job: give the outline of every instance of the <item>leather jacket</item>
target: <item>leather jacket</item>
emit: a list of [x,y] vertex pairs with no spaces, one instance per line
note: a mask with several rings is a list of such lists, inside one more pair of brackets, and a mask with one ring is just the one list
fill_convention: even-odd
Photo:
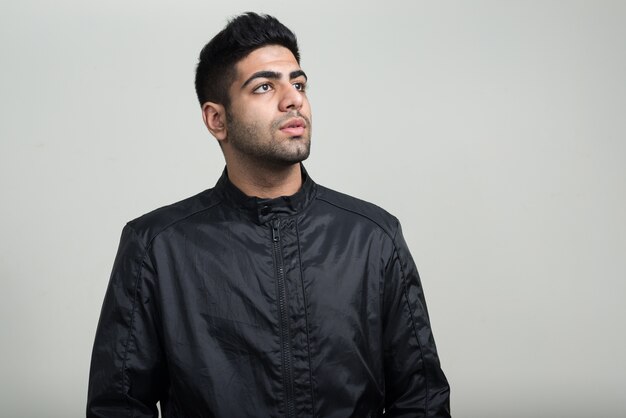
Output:
[[246,196],[228,180],[226,169],[215,187],[182,201],[154,211],[128,223],[123,230],[96,333],[89,380],[87,417],[158,417],[157,401],[164,417],[432,417],[449,417],[449,386],[440,367],[419,276],[401,232],[398,220],[377,206],[315,184],[303,169],[303,186],[295,195],[268,200]]

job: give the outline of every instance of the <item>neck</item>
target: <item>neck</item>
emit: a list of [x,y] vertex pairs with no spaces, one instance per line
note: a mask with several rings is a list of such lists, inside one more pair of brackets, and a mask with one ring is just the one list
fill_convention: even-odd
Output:
[[300,164],[298,163],[284,167],[249,167],[230,162],[227,166],[229,180],[240,190],[247,195],[262,198],[274,198],[282,196],[290,196],[296,193],[302,187],[302,178]]

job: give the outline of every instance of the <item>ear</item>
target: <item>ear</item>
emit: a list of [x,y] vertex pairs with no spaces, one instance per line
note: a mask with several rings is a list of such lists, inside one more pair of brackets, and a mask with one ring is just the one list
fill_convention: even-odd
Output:
[[227,137],[226,118],[225,109],[223,105],[211,102],[205,102],[202,106],[202,114],[205,125],[211,134],[219,141],[223,141]]

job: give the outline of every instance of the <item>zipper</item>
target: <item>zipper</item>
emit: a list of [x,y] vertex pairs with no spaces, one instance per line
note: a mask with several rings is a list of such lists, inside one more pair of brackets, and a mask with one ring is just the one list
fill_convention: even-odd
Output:
[[282,350],[281,349],[283,371],[286,399],[286,416],[290,418],[295,416],[295,398],[293,380],[292,358],[289,317],[287,302],[288,298],[284,274],[284,263],[282,255],[280,239],[280,220],[274,219],[272,222],[272,235],[273,249],[275,260],[279,307],[281,340]]

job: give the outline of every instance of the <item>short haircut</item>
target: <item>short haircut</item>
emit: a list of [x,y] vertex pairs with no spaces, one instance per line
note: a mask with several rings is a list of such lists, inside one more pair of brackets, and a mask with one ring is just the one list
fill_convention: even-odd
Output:
[[196,69],[195,84],[196,93],[201,106],[208,101],[221,104],[228,108],[230,103],[229,99],[229,89],[236,76],[236,64],[254,50],[269,45],[277,45],[284,46],[292,52],[296,60],[300,63],[299,51],[295,34],[275,18],[268,15],[261,15],[251,12],[247,12],[230,20],[226,27],[208,42],[201,51],[198,64]]

